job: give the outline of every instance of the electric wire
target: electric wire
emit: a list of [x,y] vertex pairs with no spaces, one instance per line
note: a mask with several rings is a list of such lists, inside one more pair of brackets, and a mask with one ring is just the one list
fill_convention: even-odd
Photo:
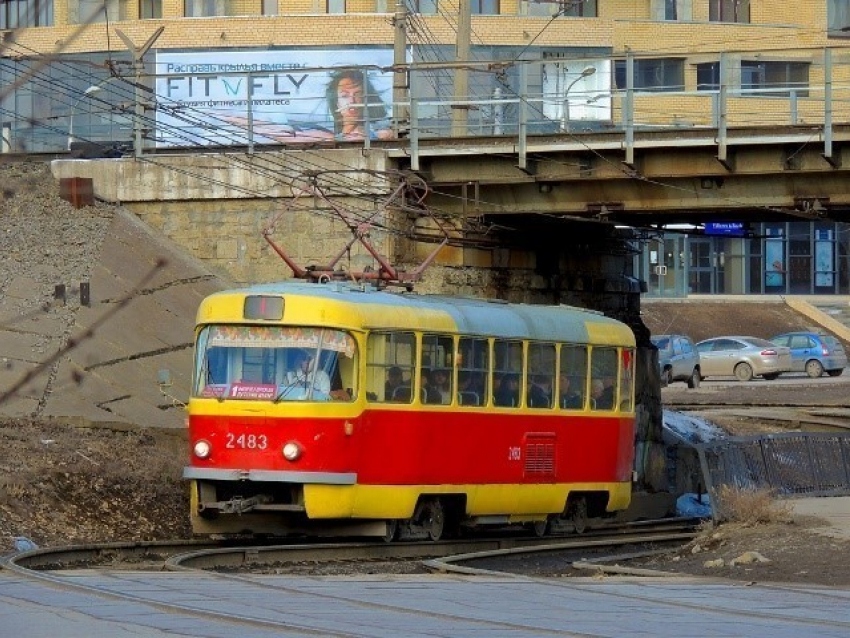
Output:
[[[659,185],[670,187],[674,185],[668,185],[663,183],[659,183]],[[632,175],[629,176],[635,178],[640,178],[640,176]],[[758,113],[763,116],[764,114],[762,113]]]

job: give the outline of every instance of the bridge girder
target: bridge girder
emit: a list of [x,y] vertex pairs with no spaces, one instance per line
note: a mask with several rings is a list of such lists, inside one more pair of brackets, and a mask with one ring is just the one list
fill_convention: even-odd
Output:
[[434,208],[456,215],[514,216],[534,213],[636,225],[648,225],[730,219],[755,222],[794,219],[827,219],[850,222],[850,145],[835,144],[832,155],[825,159],[822,144],[793,141],[777,136],[776,141],[729,146],[720,162],[716,144],[678,146],[669,141],[638,149],[634,163],[626,166],[621,149],[594,149],[592,145],[531,154],[523,168],[519,168],[517,154],[432,155],[420,161],[420,172],[434,189],[428,203]]

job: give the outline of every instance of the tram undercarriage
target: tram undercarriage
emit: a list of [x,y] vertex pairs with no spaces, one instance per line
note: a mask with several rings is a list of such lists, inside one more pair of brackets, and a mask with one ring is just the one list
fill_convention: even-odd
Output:
[[191,521],[194,533],[201,535],[243,536],[247,535],[278,536],[302,535],[320,537],[355,536],[378,537],[388,541],[439,540],[446,537],[457,537],[473,529],[498,528],[522,525],[538,536],[584,533],[594,521],[613,515],[607,512],[609,494],[605,492],[570,493],[563,511],[557,514],[493,514],[471,515],[467,513],[465,494],[422,494],[410,518],[390,519],[367,519],[353,518],[337,519],[309,518],[303,496],[303,486],[295,484],[209,481],[191,481]]

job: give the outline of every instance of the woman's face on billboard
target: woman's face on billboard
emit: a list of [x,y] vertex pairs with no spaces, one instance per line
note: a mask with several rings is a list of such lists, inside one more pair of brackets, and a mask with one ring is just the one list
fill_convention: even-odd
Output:
[[346,119],[358,119],[362,118],[363,91],[361,84],[350,78],[342,78],[339,82],[337,89],[338,112]]

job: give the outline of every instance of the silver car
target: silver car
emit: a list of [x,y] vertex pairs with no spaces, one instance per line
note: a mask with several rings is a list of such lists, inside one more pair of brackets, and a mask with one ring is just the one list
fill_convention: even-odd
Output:
[[651,341],[658,349],[660,378],[662,385],[668,385],[675,381],[685,381],[689,388],[698,388],[701,378],[700,355],[691,339],[683,335],[656,335],[651,337]]
[[741,381],[749,381],[756,375],[768,380],[776,379],[781,373],[791,371],[791,353],[788,347],[780,346],[764,339],[747,336],[722,336],[701,341],[696,346],[700,355],[702,379],[713,376],[734,376]]

